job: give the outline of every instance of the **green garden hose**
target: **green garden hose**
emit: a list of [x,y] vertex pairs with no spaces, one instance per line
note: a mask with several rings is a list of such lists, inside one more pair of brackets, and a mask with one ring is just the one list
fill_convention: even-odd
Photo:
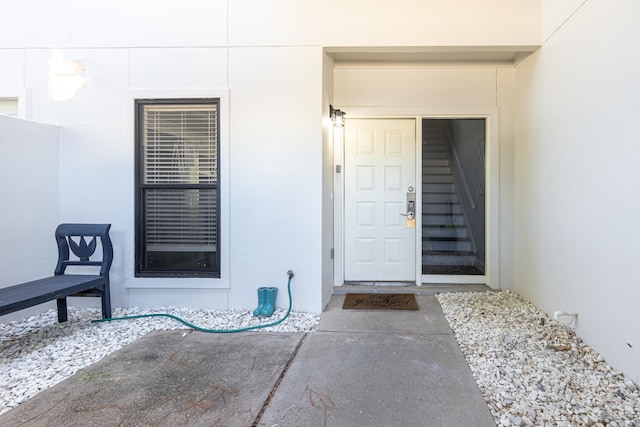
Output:
[[294,275],[290,269],[287,273],[288,277],[288,281],[287,288],[289,300],[289,307],[285,315],[280,319],[274,322],[267,324],[262,324],[236,329],[231,329],[227,330],[221,329],[208,329],[196,326],[174,315],[163,313],[156,313],[127,316],[92,320],[92,323],[107,322],[109,321],[124,320],[153,317],[167,317],[175,320],[185,325],[194,330],[207,333],[235,333],[274,326],[284,321],[290,314],[292,307],[291,284],[291,279]]

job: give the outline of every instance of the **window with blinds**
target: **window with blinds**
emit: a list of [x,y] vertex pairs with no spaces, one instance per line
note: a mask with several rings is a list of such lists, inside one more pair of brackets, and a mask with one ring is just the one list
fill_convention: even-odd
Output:
[[218,145],[219,100],[140,100],[136,102],[137,156],[136,275],[141,276],[187,275],[219,277],[220,269],[219,236]]

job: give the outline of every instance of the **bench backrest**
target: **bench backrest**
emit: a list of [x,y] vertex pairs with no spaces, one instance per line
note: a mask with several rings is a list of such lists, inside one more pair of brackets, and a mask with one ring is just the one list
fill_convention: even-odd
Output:
[[[58,261],[55,271],[55,275],[63,275],[67,266],[100,266],[100,275],[108,278],[109,271],[113,260],[113,249],[109,234],[111,224],[60,224],[55,231],[55,236],[58,248]],[[98,237],[99,237],[102,245],[102,260],[92,262],[91,258],[95,251]],[[70,252],[80,259],[70,260]],[[87,244],[87,238],[91,239]]]

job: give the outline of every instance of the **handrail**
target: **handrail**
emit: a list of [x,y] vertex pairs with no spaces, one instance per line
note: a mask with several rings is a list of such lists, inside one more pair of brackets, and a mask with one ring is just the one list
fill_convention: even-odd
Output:
[[454,145],[452,143],[452,136],[449,130],[446,126],[442,126],[442,128],[446,134],[446,139],[448,144],[451,149],[452,154],[457,168],[463,184],[470,206],[473,210],[477,209],[477,204],[476,204],[464,173],[461,162],[458,155]]

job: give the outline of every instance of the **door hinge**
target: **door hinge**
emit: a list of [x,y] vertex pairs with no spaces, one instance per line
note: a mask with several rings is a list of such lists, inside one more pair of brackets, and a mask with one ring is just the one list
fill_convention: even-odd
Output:
[[330,259],[333,260],[335,255],[335,253],[334,248],[331,248],[330,251]]
[[341,173],[342,169],[341,165],[336,165],[336,173]]

